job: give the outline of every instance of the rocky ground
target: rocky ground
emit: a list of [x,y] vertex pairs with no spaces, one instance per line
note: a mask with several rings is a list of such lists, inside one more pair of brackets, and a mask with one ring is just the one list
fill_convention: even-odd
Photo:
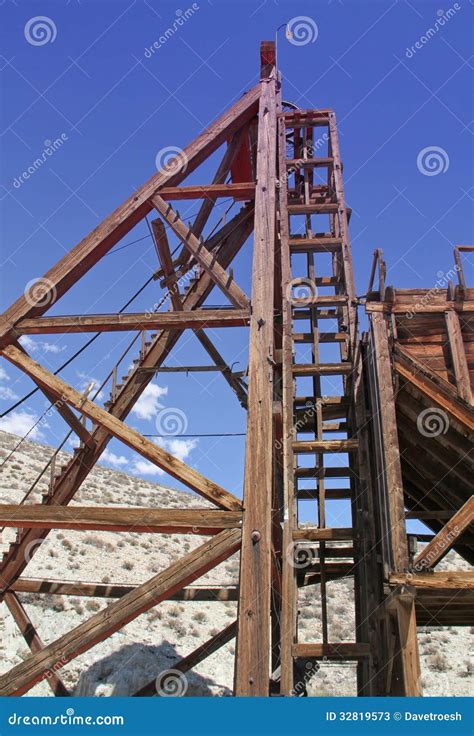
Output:
[[[63,668],[60,675],[74,695],[129,695],[156,677],[158,672],[171,668],[178,659],[190,652],[236,618],[236,602],[163,602]],[[202,537],[129,533],[52,531],[28,566],[27,577],[105,582],[141,583],[202,542]],[[472,629],[456,627],[444,628],[430,627],[419,632],[424,695],[470,695],[473,683]],[[95,467],[73,502],[82,505],[124,505],[148,507],[204,506],[203,499],[112,470],[104,465]],[[53,641],[107,605],[103,599],[22,594],[20,598],[44,642]],[[52,447],[25,441],[3,467],[0,474],[0,503],[18,503],[41,471],[52,453]],[[187,695],[229,695],[232,682],[234,642],[230,642],[186,676]],[[349,641],[354,640],[354,622],[350,604],[353,579],[348,578],[328,584],[331,617],[329,623],[330,640]],[[355,669],[353,665],[345,666],[324,663],[308,683],[309,695],[355,695]],[[28,656],[29,650],[3,602],[0,606],[0,672],[4,672]],[[320,635],[321,625],[317,586],[301,591],[300,610],[300,640],[312,641]],[[232,584],[237,582],[238,558],[234,556],[199,580],[199,584]],[[19,441],[17,436],[0,431],[0,465]],[[46,474],[29,498],[37,504],[48,483]],[[30,691],[29,695],[50,695],[48,686],[44,681]],[[443,565],[465,567],[464,563],[451,552]],[[15,530],[7,529],[2,534],[3,550],[14,537]],[[59,462],[65,462],[69,456],[65,452]]]

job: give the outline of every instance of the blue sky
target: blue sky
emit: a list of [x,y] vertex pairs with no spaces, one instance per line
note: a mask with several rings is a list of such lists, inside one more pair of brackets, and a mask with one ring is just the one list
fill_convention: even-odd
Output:
[[[39,2],[5,0],[0,4],[2,45],[0,71],[1,107],[1,290],[2,310],[22,293],[27,282],[40,276],[156,170],[156,160],[167,146],[182,147],[259,79],[259,41],[273,38],[278,27],[302,15],[311,26],[311,42],[297,46],[278,31],[278,59],[284,82],[284,98],[302,107],[332,107],[339,123],[347,202],[353,209],[351,228],[357,292],[365,294],[373,249],[382,247],[388,266],[388,282],[398,286],[431,288],[452,266],[453,245],[473,242],[472,227],[472,3],[394,2],[225,2],[201,0],[176,31],[152,53],[145,53],[193,4],[132,0]],[[156,434],[156,418],[164,408],[177,410],[189,434],[245,432],[245,415],[223,378],[215,374],[161,375],[128,421],[144,433]],[[146,223],[141,223],[50,312],[67,313],[116,311],[156,271],[157,261]],[[241,495],[244,437],[179,437],[164,440],[164,444],[203,473]],[[101,337],[60,375],[74,386],[83,388],[92,378],[100,382],[133,335],[117,333]],[[34,338],[26,347],[53,371],[89,337],[65,335]],[[246,368],[245,330],[216,330],[212,338],[236,370]],[[156,475],[126,448],[112,440],[107,461],[122,470],[174,485],[168,477]],[[2,411],[32,387],[28,380],[2,361],[0,397]],[[46,408],[44,398],[37,394],[0,425],[23,434]],[[191,334],[185,336],[167,362],[171,365],[210,362]],[[53,416],[31,436],[56,446],[66,432],[63,421]],[[249,291],[251,243],[247,243],[234,268],[239,284]],[[154,281],[129,308],[138,311],[150,309],[162,293]],[[215,156],[189,178],[189,182],[206,183],[212,178],[219,156]],[[58,138],[57,150],[27,179],[21,175]],[[40,15],[48,18],[47,41],[34,35],[33,19]],[[182,202],[179,211],[186,221],[196,212],[197,202]],[[213,303],[223,303],[223,297],[214,291]],[[220,201],[221,215],[230,203]]]

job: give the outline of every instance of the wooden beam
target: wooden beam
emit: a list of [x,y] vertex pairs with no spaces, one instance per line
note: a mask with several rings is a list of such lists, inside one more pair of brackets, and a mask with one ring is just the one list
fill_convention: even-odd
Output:
[[223,376],[230,386],[236,395],[242,407],[247,409],[247,392],[240,378],[236,377],[233,372],[231,367],[226,362],[209,337],[203,330],[196,330],[195,334],[197,338],[210,357],[214,362],[216,366],[219,366]]
[[0,522],[2,526],[19,528],[68,529],[79,531],[97,530],[106,531],[129,531],[145,533],[189,533],[203,535],[211,535],[223,529],[240,527],[242,516],[241,512],[200,509],[171,509],[103,507],[94,507],[22,504],[18,505],[0,504]]
[[[397,346],[395,353],[394,369],[398,374],[411,383],[423,394],[471,431],[474,431],[474,413],[471,407],[466,406],[464,402],[457,400],[455,389],[431,372],[417,360],[407,354],[405,350]],[[453,388],[454,394],[450,394],[449,388]]]
[[17,335],[30,334],[45,334],[113,331],[152,330],[169,330],[189,328],[193,329],[247,326],[250,320],[250,309],[221,308],[217,309],[207,308],[190,311],[172,312],[132,313],[94,315],[78,315],[45,317],[22,320],[15,328]]
[[451,518],[416,557],[414,563],[414,569],[417,571],[422,571],[428,568],[433,568],[447,553],[456,541],[474,520],[474,496],[471,496],[464,504]]
[[24,371],[62,400],[69,403],[94,422],[107,429],[111,434],[147,459],[209,500],[215,503],[220,507],[231,511],[240,510],[241,502],[234,496],[146,438],[117,418],[99,407],[91,401],[85,399],[76,391],[57,376],[52,374],[12,345],[10,345],[1,350],[4,357],[19,368]]
[[[335,541],[352,540],[354,536],[354,532],[352,528],[313,528],[309,527],[296,529],[293,533],[293,540],[310,541]],[[328,556],[330,556],[330,552],[328,551]]]
[[258,84],[244,95],[183,150],[177,159],[177,166],[161,170],[153,176],[85,238],[40,279],[40,288],[30,289],[27,295],[22,295],[0,318],[0,347],[15,339],[12,329],[21,318],[37,316],[44,313],[54,303],[148,213],[153,209],[151,198],[158,189],[166,185],[176,185],[192,172],[212,153],[256,114],[262,87]]
[[[11,591],[30,594],[61,595],[81,597],[114,598],[119,598],[136,589],[137,585],[128,585],[120,583],[107,583],[52,580],[36,578],[25,578],[21,577],[11,585]],[[217,602],[237,600],[238,588],[234,585],[227,586],[191,586],[184,588],[170,596],[169,600],[194,602],[199,601]]]
[[295,644],[293,647],[293,656],[303,658],[311,658],[335,660],[356,660],[370,656],[370,649],[369,645],[365,643],[347,642],[342,642],[338,643],[307,643]]
[[395,682],[392,674],[392,682],[389,695],[400,695],[404,697],[417,697],[422,695],[421,688],[421,673],[417,634],[415,596],[407,587],[392,592],[387,600],[387,606],[395,620],[396,637],[395,641],[394,656],[395,673],[400,673],[400,682]]
[[[237,622],[235,621],[213,636],[188,655],[172,665],[172,669],[184,673],[192,669],[221,648],[235,637],[237,629]],[[156,677],[131,696],[138,697],[153,696],[157,694],[156,683],[157,679]]]
[[[12,592],[7,592],[5,596],[4,600],[8,608],[32,653],[37,653],[43,649],[44,645],[26,611],[16,594]],[[47,676],[47,681],[52,691],[55,696],[64,697],[70,696],[70,693],[59,676],[53,670]]]
[[276,162],[276,72],[274,68],[261,82],[262,91],[259,109],[254,241],[252,273],[252,315],[250,328],[248,413],[244,487],[244,515],[240,575],[240,592],[235,681],[236,696],[265,696],[269,694],[270,662],[270,621],[272,578],[271,570],[272,548],[273,434],[273,373],[274,305]]
[[168,291],[173,309],[177,311],[182,311],[182,306],[179,287],[176,278],[173,282],[171,277],[175,277],[175,272],[171,253],[164,223],[161,219],[156,219],[152,221],[152,227],[155,245],[157,252],[169,291]]
[[445,317],[452,363],[458,391],[460,396],[468,403],[472,405],[473,403],[469,370],[459,317],[457,313],[453,311],[446,311]]
[[404,508],[403,483],[397,428],[393,382],[393,378],[388,340],[388,333],[384,316],[380,314],[374,314],[371,318],[371,328],[375,355],[374,368],[376,375],[377,387],[380,405],[380,411],[378,420],[380,424],[383,456],[383,469],[389,516],[388,523],[388,538],[391,551],[393,571],[402,571],[408,567],[408,553],[406,537],[406,526]]
[[190,228],[181,220],[173,209],[158,194],[151,199],[154,206],[183,244],[216,284],[236,307],[245,309],[249,307],[249,300],[245,294],[220,264],[214,255],[208,251],[202,242],[197,239]]
[[389,584],[392,586],[408,585],[420,589],[436,591],[449,590],[469,590],[474,591],[474,572],[470,571],[447,571],[439,572],[438,571],[427,573],[394,573],[389,576]]
[[106,638],[183,587],[201,576],[237,551],[240,546],[241,538],[240,530],[233,529],[224,531],[175,562],[169,567],[93,616],[46,647],[11,669],[8,673],[0,676],[0,695],[21,695],[29,691],[35,684],[43,679],[51,668],[58,669]]
[[234,198],[236,200],[250,200],[254,198],[255,194],[255,184],[252,182],[239,183],[233,184],[221,184],[197,185],[178,187],[168,187],[160,188],[158,194],[165,200],[185,200],[206,199],[213,200],[224,197]]

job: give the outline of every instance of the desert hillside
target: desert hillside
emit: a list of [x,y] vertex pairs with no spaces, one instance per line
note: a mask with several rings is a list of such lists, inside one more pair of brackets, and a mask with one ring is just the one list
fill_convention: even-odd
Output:
[[[236,602],[164,602],[63,668],[61,677],[74,695],[129,695],[151,680],[235,619]],[[203,541],[202,537],[129,533],[52,531],[27,568],[26,576],[75,581],[138,583],[143,582]],[[428,627],[421,632],[422,683],[425,695],[469,695],[472,691],[472,629],[455,627],[444,628]],[[202,506],[206,503],[200,498],[134,477],[101,465],[94,469],[73,502],[83,505],[126,505],[144,507]],[[108,604],[104,599],[30,595],[22,594],[21,598],[44,643],[53,641]],[[0,503],[18,503],[42,470],[53,451],[51,447],[25,441],[3,467],[0,476]],[[229,695],[232,682],[234,642],[230,642],[187,675],[189,695]],[[330,639],[342,641],[353,641],[353,616],[348,603],[351,598],[352,578],[327,584],[330,597]],[[344,667],[323,663],[308,685],[311,695],[355,695],[355,671],[353,665]],[[0,671],[4,672],[28,656],[29,650],[3,602],[0,606]],[[318,592],[313,586],[301,592],[300,619],[301,641],[312,641],[320,635],[320,612],[317,604]],[[234,556],[198,581],[199,584],[233,584],[237,582],[238,558]],[[17,436],[0,431],[0,464],[20,440]],[[39,503],[49,477],[47,472],[30,497],[31,502]],[[30,691],[30,695],[51,695],[47,683],[41,683]],[[7,529],[2,533],[1,550],[14,538],[15,530]],[[464,567],[465,563],[451,553],[443,565]],[[71,457],[63,452],[60,463]]]

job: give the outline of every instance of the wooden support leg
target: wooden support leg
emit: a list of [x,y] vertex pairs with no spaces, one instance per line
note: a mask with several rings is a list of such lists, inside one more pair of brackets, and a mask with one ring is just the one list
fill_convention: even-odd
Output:
[[393,657],[391,682],[389,695],[408,697],[414,697],[421,696],[421,675],[416,625],[415,596],[413,591],[405,587],[393,593],[387,601],[387,605],[390,612],[395,635],[395,644]]
[[244,514],[240,577],[240,590],[235,685],[236,694],[242,696],[265,696],[269,694],[270,656],[270,600],[272,583],[271,568],[272,541],[271,536],[273,471],[273,398],[274,280],[276,147],[276,75],[274,69],[269,78],[262,81],[262,96],[259,112],[258,149],[252,293],[252,314],[250,330],[248,415],[244,489]]

